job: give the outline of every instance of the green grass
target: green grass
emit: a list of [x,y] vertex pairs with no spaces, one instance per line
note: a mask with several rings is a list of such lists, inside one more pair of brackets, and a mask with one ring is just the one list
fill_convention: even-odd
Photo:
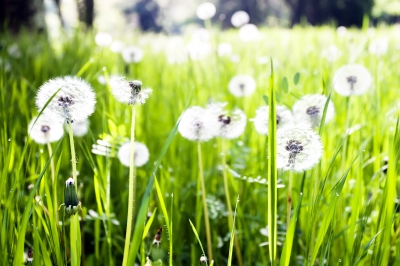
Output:
[[[242,108],[250,119],[254,117],[256,108],[269,102],[291,107],[301,96],[310,93],[324,93],[333,102],[336,112],[334,119],[319,129],[324,146],[324,153],[320,164],[303,174],[293,174],[292,195],[292,218],[286,240],[286,188],[268,187],[261,179],[269,180],[270,184],[288,184],[289,172],[276,172],[268,156],[274,153],[274,139],[259,135],[250,121],[240,139],[225,142],[230,203],[234,204],[239,194],[240,200],[235,217],[234,238],[238,240],[244,265],[323,265],[389,265],[400,264],[400,218],[397,211],[400,146],[398,122],[399,110],[395,108],[400,101],[400,37],[395,28],[377,28],[374,36],[358,30],[350,30],[345,38],[338,37],[334,29],[323,28],[261,29],[262,40],[254,43],[241,43],[236,31],[212,32],[213,43],[230,42],[241,59],[238,64],[212,54],[203,60],[171,65],[160,48],[167,46],[168,39],[164,36],[137,33],[123,37],[124,42],[141,45],[145,52],[143,62],[129,66],[128,79],[140,79],[145,87],[152,87],[153,93],[145,105],[137,107],[135,139],[146,144],[150,152],[150,161],[144,166],[136,169],[136,196],[133,232],[128,265],[144,264],[148,256],[155,265],[198,265],[201,254],[207,250],[206,233],[201,205],[195,206],[201,195],[198,189],[197,143],[186,140],[177,133],[177,123],[182,112],[189,105],[206,105],[210,99],[228,102],[228,107]],[[55,223],[53,192],[56,188],[58,205],[63,202],[65,182],[72,175],[70,147],[67,136],[52,145],[56,187],[53,187],[48,146],[35,144],[27,135],[27,125],[37,113],[34,98],[40,85],[50,78],[65,75],[79,75],[94,87],[97,98],[96,111],[90,118],[90,133],[81,138],[74,138],[77,157],[78,195],[82,205],[81,219],[82,259],[85,265],[122,265],[128,203],[128,183],[129,169],[121,165],[117,158],[107,158],[91,154],[91,146],[101,137],[120,142],[130,137],[130,116],[127,107],[114,100],[107,85],[99,84],[97,76],[124,73],[125,65],[120,55],[112,53],[109,49],[96,47],[93,32],[78,32],[50,42],[45,37],[24,33],[18,36],[2,33],[0,41],[6,46],[17,42],[23,56],[17,59],[9,56],[5,48],[0,51],[0,142],[0,265],[22,265],[24,252],[31,246],[34,250],[34,265],[65,265],[70,259],[70,220],[59,212],[59,219],[65,226]],[[214,139],[201,145],[210,220],[214,265],[238,265],[231,238],[221,164],[221,141]],[[332,78],[338,68],[350,62],[362,63],[374,76],[374,85],[366,94],[346,99],[332,90]],[[237,74],[250,74],[257,80],[257,90],[247,98],[236,98],[228,92],[228,81]],[[369,41],[384,35],[390,39],[389,53],[378,58],[368,53]],[[335,44],[342,52],[342,56],[332,64],[321,57],[321,52],[328,44]],[[151,245],[159,227],[163,227],[161,247]],[[269,224],[275,235],[270,239],[259,232]],[[259,63],[261,56],[273,59],[273,79],[269,60]],[[390,157],[387,173],[382,172],[385,156]],[[349,126],[360,128],[349,135],[344,134]],[[11,65],[10,71],[4,68],[5,61]],[[36,186],[28,191],[30,183]]]

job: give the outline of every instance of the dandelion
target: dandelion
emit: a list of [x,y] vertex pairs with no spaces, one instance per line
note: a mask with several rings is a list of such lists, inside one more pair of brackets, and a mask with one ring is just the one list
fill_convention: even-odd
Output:
[[162,238],[161,237],[162,232],[162,228],[161,226],[158,230],[156,235],[154,236],[153,245],[157,245],[158,248],[161,243]]
[[198,106],[188,108],[182,115],[178,128],[178,130],[183,137],[193,141],[208,141],[216,135],[218,127],[218,121],[215,121],[211,112],[208,110]]
[[214,4],[209,2],[206,2],[202,3],[197,7],[196,14],[199,19],[204,20],[210,19],[214,16],[216,12],[216,8]]
[[257,26],[253,24],[246,24],[242,26],[241,26],[239,30],[239,38],[244,42],[249,42],[258,40],[260,36]]
[[14,44],[13,44],[9,46],[8,45],[7,51],[10,56],[17,59],[18,57],[19,59],[22,55],[22,54],[19,47],[15,42]]
[[112,41],[112,35],[106,32],[100,32],[96,34],[95,39],[96,44],[101,47],[106,47],[110,45]]
[[250,18],[247,12],[243,11],[238,11],[234,13],[231,18],[231,22],[234,27],[238,28],[246,24],[250,21]]
[[124,47],[121,52],[122,57],[126,64],[134,63],[138,63],[143,59],[144,53],[142,49],[136,46],[126,46],[128,47]]
[[65,122],[68,124],[84,120],[93,113],[96,101],[95,98],[95,94],[91,86],[83,80],[77,77],[68,76],[52,79],[46,82],[40,87],[36,97],[36,105],[39,110],[42,110],[45,105],[51,97],[53,97],[47,106],[45,110],[46,113],[52,116],[60,122]]
[[[149,158],[149,153],[148,149],[146,145],[140,142],[134,142],[134,164],[137,168],[144,165],[148,162]],[[118,151],[118,157],[121,163],[125,166],[129,167],[130,165],[130,142],[125,142],[127,143],[122,144]]]
[[322,156],[323,148],[320,138],[312,129],[304,126],[295,126],[291,127],[280,128],[277,132],[277,168],[286,171],[302,172],[310,169],[319,162]]
[[346,35],[347,33],[347,28],[343,26],[339,26],[337,29],[337,31],[336,31],[338,36],[342,37]]
[[[269,107],[267,106],[260,106],[256,111],[256,116],[252,119],[251,120],[254,124],[256,130],[259,134],[268,135],[269,123]],[[277,129],[290,125],[293,125],[294,123],[292,112],[287,108],[285,106],[277,105],[276,108],[276,119]]]
[[343,96],[360,95],[365,93],[369,88],[372,84],[372,77],[370,73],[364,66],[357,64],[350,64],[343,66],[337,70],[334,76],[333,83],[334,89],[341,95]]
[[89,120],[87,119],[80,121],[72,124],[72,127],[73,135],[77,137],[82,137],[86,135],[89,129]]
[[210,104],[207,108],[213,115],[218,124],[216,135],[217,136],[227,139],[231,139],[238,138],[243,132],[245,128],[246,124],[246,116],[244,112],[240,109],[236,109],[230,114],[226,111],[222,109],[226,104],[214,103],[215,104]]
[[125,44],[120,40],[115,40],[111,43],[110,50],[114,53],[121,53],[125,46]]
[[389,43],[387,39],[381,38],[380,39],[376,39],[371,41],[368,49],[369,53],[377,56],[381,56],[387,53]]
[[329,46],[325,48],[322,52],[322,57],[326,59],[326,60],[330,62],[334,62],[341,57],[341,52],[338,48],[337,46],[333,45],[329,45]]
[[130,105],[134,105],[135,103],[144,104],[149,97],[152,92],[151,88],[142,89],[142,83],[137,80],[131,81],[127,81],[125,77],[120,75],[112,75],[110,79],[109,83],[112,90],[112,93],[117,100],[123,103]]
[[[323,114],[324,109],[327,98],[325,95],[319,94],[313,94],[309,95],[305,95],[293,105],[293,111],[295,119],[300,123],[306,122],[310,124],[312,127],[316,127],[320,125]],[[327,108],[325,120],[326,123],[332,120],[335,112],[333,103],[330,101]]]
[[212,47],[210,43],[206,42],[191,42],[186,45],[186,51],[191,60],[201,60],[210,54],[212,50]]
[[256,83],[253,77],[252,77],[248,75],[237,75],[231,79],[228,86],[230,91],[234,96],[239,97],[248,96],[252,94],[255,91],[256,87]]
[[63,205],[64,207],[64,212],[69,216],[71,216],[80,211],[81,211],[81,203],[78,199],[75,187],[75,183],[73,178],[69,178],[66,182],[66,186],[64,194],[64,203],[60,205],[59,210]]
[[210,40],[210,32],[206,29],[202,28],[198,28],[192,33],[192,37],[191,38],[193,42],[209,42]]
[[100,84],[105,85],[106,85],[106,79],[104,75],[99,75],[98,77],[97,75],[97,80]]
[[[50,116],[45,113],[43,113],[37,120],[35,116],[31,121],[28,126],[28,132],[30,136],[36,143],[41,144],[46,144],[60,140],[64,133],[63,124],[56,120],[55,120]],[[36,119],[36,123],[35,122]]]
[[233,49],[231,44],[229,43],[223,42],[218,45],[218,51],[217,49],[218,54],[220,57],[229,56],[232,54]]

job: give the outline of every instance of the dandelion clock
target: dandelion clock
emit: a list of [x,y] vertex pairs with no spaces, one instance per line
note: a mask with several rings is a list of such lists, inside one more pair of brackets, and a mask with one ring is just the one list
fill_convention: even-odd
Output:
[[334,82],[333,86],[337,93],[343,96],[360,95],[364,94],[372,85],[372,77],[370,73],[364,66],[357,64],[350,64],[340,67],[336,72],[334,76],[333,81]]

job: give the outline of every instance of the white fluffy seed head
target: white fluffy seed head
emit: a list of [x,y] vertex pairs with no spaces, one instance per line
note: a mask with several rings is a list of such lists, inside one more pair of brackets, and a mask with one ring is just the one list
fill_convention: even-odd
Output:
[[80,121],[72,124],[73,135],[77,137],[82,137],[86,135],[88,131],[89,127],[89,120],[87,119]]
[[241,26],[238,33],[239,34],[239,38],[244,42],[248,42],[255,41],[259,40],[260,36],[260,34],[256,25],[252,24],[246,24],[242,26]]
[[322,53],[322,57],[326,59],[326,60],[330,62],[334,62],[341,57],[342,54],[338,47],[334,45],[329,45],[329,46],[324,49],[323,49]]
[[[146,145],[140,142],[134,142],[134,164],[137,168],[144,165],[148,162],[149,158],[149,153],[148,149]],[[122,144],[118,151],[118,157],[121,163],[125,166],[129,167],[130,165],[130,142],[125,142],[127,143]]]
[[91,86],[85,81],[80,78],[72,76],[67,76],[63,77],[58,77],[45,82],[39,89],[36,98],[36,105],[39,111],[41,111],[49,99],[56,93],[45,109],[45,112],[61,122],[72,123],[81,121],[86,119],[94,112],[96,100],[95,99],[95,94]]
[[218,122],[214,118],[210,111],[204,108],[198,106],[194,106],[189,108],[182,114],[178,128],[178,130],[183,137],[193,141],[208,141],[216,135],[218,128]]
[[[293,105],[293,113],[297,123],[307,123],[313,127],[317,127],[320,125],[323,114],[324,109],[327,99],[326,95],[318,94],[313,94],[309,95],[305,95]],[[325,123],[331,121],[334,116],[335,111],[333,103],[330,101],[327,108],[325,120]]]
[[121,54],[125,63],[129,64],[132,63],[137,63],[141,61],[143,59],[144,53],[142,49],[136,46],[127,46],[122,49]]
[[302,172],[310,169],[320,161],[323,151],[323,147],[319,136],[310,128],[303,126],[296,126],[292,127],[286,127],[282,128],[277,131],[277,168],[284,171]]
[[216,11],[216,8],[214,4],[209,2],[205,2],[203,3],[202,3],[197,7],[196,14],[198,18],[202,20],[206,20],[211,18],[215,15]]
[[100,32],[96,34],[95,39],[96,44],[101,47],[106,47],[110,45],[112,41],[112,35],[106,32]]
[[232,45],[231,44],[226,42],[223,42],[218,45],[218,55],[221,57],[227,56],[231,56],[233,51]]
[[52,116],[47,115],[46,113],[42,113],[42,114],[37,120],[35,124],[36,116],[32,119],[28,126],[28,133],[35,142],[39,144],[46,144],[51,142],[55,142],[61,139],[64,133],[63,124],[58,121],[53,119]]
[[231,18],[231,22],[234,27],[238,28],[246,24],[250,21],[250,18],[247,12],[243,11],[238,11],[234,13]]
[[[268,135],[269,125],[269,106],[261,106],[256,110],[256,114],[255,118],[251,119],[251,120],[254,124],[256,130],[259,134]],[[278,105],[276,107],[276,115],[277,129],[279,129],[286,126],[294,125],[294,121],[292,113],[289,109],[284,106]]]
[[136,80],[132,81],[127,81],[125,77],[121,75],[114,75],[110,77],[109,84],[112,90],[112,93],[117,100],[123,103],[131,105],[136,104],[134,103],[144,104],[149,97],[153,90],[149,88],[143,89],[141,88],[142,84],[141,82]]
[[386,54],[388,50],[389,42],[387,39],[383,38],[378,38],[380,39],[375,39],[370,42],[368,49],[370,54],[376,55],[379,56]]
[[256,83],[253,77],[248,75],[237,75],[231,79],[228,86],[230,91],[234,96],[239,97],[248,96],[252,94],[255,91],[256,87]]
[[212,103],[207,106],[207,108],[212,115],[214,120],[217,121],[218,127],[217,126],[216,136],[221,137],[227,139],[234,139],[239,137],[244,131],[246,126],[247,118],[244,112],[240,109],[236,109],[231,113],[223,109],[226,103]]
[[336,92],[343,96],[360,95],[365,93],[369,88],[372,84],[372,77],[370,73],[364,66],[357,64],[350,64],[340,67],[336,72],[333,79],[334,84],[333,85]]

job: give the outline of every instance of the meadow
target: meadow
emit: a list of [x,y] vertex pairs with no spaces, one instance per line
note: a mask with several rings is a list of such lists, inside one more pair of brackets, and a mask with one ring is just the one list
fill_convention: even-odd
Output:
[[[131,108],[112,97],[109,77],[114,74],[124,75],[129,80],[140,80],[145,88],[153,88],[147,103],[136,106],[135,140],[144,143],[149,151],[148,163],[135,168],[136,183],[131,244],[127,265],[199,265],[203,254],[208,258],[207,265],[400,265],[400,226],[398,192],[400,141],[398,123],[400,111],[400,28],[383,26],[375,29],[339,29],[328,27],[299,27],[292,29],[261,28],[257,39],[243,41],[236,30],[221,32],[210,29],[209,33],[176,37],[136,32],[120,37],[126,45],[134,45],[143,49],[143,59],[127,64],[119,53],[95,44],[96,33],[79,31],[50,40],[46,36],[24,33],[19,36],[1,33],[0,68],[0,265],[116,265],[123,263],[129,192],[129,168],[120,163],[116,150],[131,137]],[[79,76],[93,87],[96,94],[95,112],[89,117],[89,132],[81,137],[74,137],[77,166],[77,192],[83,209],[70,217],[59,206],[64,201],[65,182],[73,175],[68,129],[60,140],[47,145],[35,143],[28,135],[28,123],[40,113],[35,104],[38,88],[49,79],[65,75]],[[299,172],[277,170],[277,135],[275,123],[269,123],[270,135],[258,134],[252,121],[258,107],[268,105],[272,111],[279,104],[290,108],[303,96],[309,94],[323,94],[328,98],[321,123],[312,129],[321,137],[323,152],[321,160],[313,168]],[[227,102],[226,109],[240,108],[246,115],[247,126],[238,138],[226,140],[216,137],[202,143],[185,139],[178,131],[181,114],[190,106],[205,106],[211,102]],[[372,84],[364,94],[345,97],[334,91],[334,75],[339,68],[350,63],[362,64],[372,75]],[[251,95],[236,98],[228,89],[230,80],[240,74],[253,76],[257,87]],[[202,183],[199,176],[203,176],[210,227],[211,245],[207,244],[207,232],[204,217]],[[289,180],[292,194],[291,223],[287,228],[287,203]],[[374,50],[370,45],[376,40],[387,40],[388,51]],[[105,152],[92,153],[93,145],[104,145],[105,141],[112,147]],[[329,102],[334,105],[335,113],[329,122],[324,123]],[[232,49],[218,50],[218,44],[230,43]],[[71,233],[75,229],[78,236],[81,241],[72,242]],[[193,49],[188,56],[185,50],[189,42]],[[230,217],[230,210],[234,211],[234,231]],[[155,237],[160,233],[162,243],[155,243]],[[275,121],[276,112],[270,112],[270,121]],[[80,228],[71,227],[74,218]],[[296,119],[295,123],[301,125],[307,122]],[[228,189],[230,206],[226,205]]]

